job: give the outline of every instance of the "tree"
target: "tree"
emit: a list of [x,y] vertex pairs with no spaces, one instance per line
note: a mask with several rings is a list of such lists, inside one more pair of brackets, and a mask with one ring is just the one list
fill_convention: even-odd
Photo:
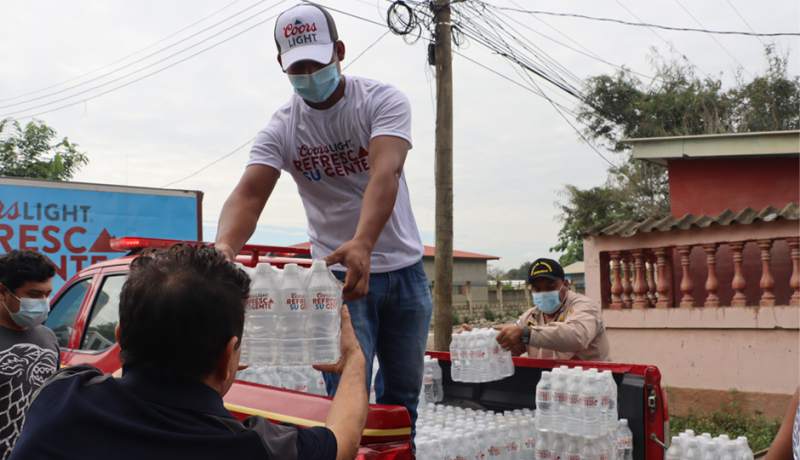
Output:
[[66,136],[59,141],[55,130],[44,123],[36,120],[28,122],[23,129],[19,122],[9,118],[0,121],[0,176],[23,177],[62,181],[71,179],[78,170],[88,162],[88,156],[78,150],[78,145],[70,142]]
[[751,82],[743,82],[740,72],[733,87],[725,90],[720,79],[698,77],[693,67],[685,61],[675,60],[667,61],[655,52],[652,61],[656,77],[647,85],[627,71],[592,77],[587,80],[584,100],[579,109],[578,118],[586,127],[585,135],[625,157],[620,165],[609,169],[606,184],[583,191],[572,185],[567,185],[559,202],[561,226],[557,244],[550,250],[562,252],[560,262],[564,265],[583,259],[583,235],[590,230],[625,220],[642,220],[648,217],[665,215],[670,211],[667,169],[651,162],[633,161],[623,139],[648,137],[799,129],[800,125],[800,76],[789,77],[787,73],[788,58],[777,54],[772,46],[766,46],[765,51],[768,66],[764,75],[756,76]]
[[532,260],[531,262],[525,262],[517,268],[513,268],[507,271],[502,279],[513,280],[527,280],[528,275],[532,264]]

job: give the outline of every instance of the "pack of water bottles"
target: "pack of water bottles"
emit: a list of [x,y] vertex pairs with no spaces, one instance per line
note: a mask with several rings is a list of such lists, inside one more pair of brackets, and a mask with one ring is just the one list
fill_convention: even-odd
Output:
[[742,436],[733,441],[728,435],[723,434],[715,438],[708,433],[703,433],[697,437],[692,430],[687,430],[677,436],[673,436],[665,457],[666,460],[753,460],[754,456],[746,437]]
[[476,383],[500,380],[514,375],[514,366],[510,351],[504,350],[496,341],[497,331],[490,328],[479,328],[453,335],[450,346],[451,362],[451,377],[453,381]]
[[442,370],[437,359],[426,355],[424,358],[424,366],[422,386],[418,404],[423,406],[429,403],[435,403],[440,402],[444,399],[443,378]]
[[255,268],[241,267],[251,277],[251,287],[246,306],[246,314],[241,356],[241,361],[256,367],[319,364],[328,364],[337,362],[340,356],[340,325],[342,298],[342,286],[322,260],[313,261],[311,269],[304,269],[295,264],[288,264],[281,270],[267,264],[259,264]]
[[[632,459],[633,449],[632,434],[625,419],[618,420],[617,401],[617,386],[610,371],[600,372],[596,369],[570,368],[562,366],[550,372],[544,371],[536,388],[535,399],[537,411],[537,424],[545,446],[550,442],[553,451],[572,450],[566,458],[572,458],[572,454],[584,448],[590,453],[595,449],[601,458],[624,460]],[[574,457],[582,460],[587,457]]]
[[522,459],[533,459],[535,451],[536,425],[534,414],[530,409],[510,411],[499,413],[429,403],[419,406],[417,423],[416,448],[416,458],[420,460],[473,459],[513,460]]
[[249,367],[237,373],[237,379],[239,380],[318,395],[327,396],[325,382],[321,373],[310,366],[264,366],[262,367]]

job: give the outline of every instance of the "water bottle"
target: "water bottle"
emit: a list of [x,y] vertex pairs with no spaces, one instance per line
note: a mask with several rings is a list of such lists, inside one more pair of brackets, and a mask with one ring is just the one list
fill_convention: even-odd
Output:
[[601,377],[604,384],[601,405],[603,409],[604,417],[604,421],[606,426],[606,430],[612,431],[616,429],[617,419],[618,415],[617,408],[617,386],[612,373],[607,370],[601,372]]
[[682,458],[681,442],[679,436],[673,436],[669,447],[667,450],[665,457],[665,460],[681,460]]
[[616,435],[617,445],[616,444],[617,458],[620,460],[633,460],[633,438],[632,433],[628,425],[627,419],[619,419]]
[[460,357],[464,334],[457,334],[452,336],[450,347],[451,367],[451,379],[454,381],[463,381],[463,363]]
[[431,358],[431,366],[433,373],[433,377],[434,389],[433,393],[435,402],[441,402],[444,398],[443,381],[443,377],[442,370],[437,358]]
[[243,336],[242,361],[253,366],[266,366],[276,364],[278,352],[277,309],[276,300],[278,296],[277,285],[280,273],[268,264],[260,264],[254,269],[243,267],[251,279],[251,288],[246,304],[245,326]]
[[583,460],[581,456],[581,446],[580,437],[572,435],[568,437],[566,448],[566,457],[562,457],[562,460]]
[[[721,460],[738,460],[738,453],[736,444],[729,439],[725,439],[720,445],[719,450],[720,455],[717,457]],[[719,437],[722,439],[722,436]]]
[[580,455],[582,460],[599,460],[599,451],[597,447],[598,438],[593,436],[584,436],[583,439]]
[[568,411],[567,403],[568,399],[567,392],[568,371],[562,368],[553,369],[552,383],[553,401],[552,418],[554,429],[566,432],[568,428],[566,422]]
[[571,370],[570,378],[568,381],[567,390],[568,402],[567,400],[568,413],[569,415],[566,421],[568,432],[576,434],[583,434],[582,415],[583,417],[583,404],[581,398],[581,390],[584,380],[583,373],[581,368],[575,368]]
[[423,372],[422,389],[426,401],[431,402],[436,402],[434,379],[434,373],[432,367],[432,362],[429,356],[424,356],[424,363]]
[[540,426],[549,430],[553,425],[553,415],[552,410],[553,406],[552,402],[553,396],[551,377],[551,372],[547,371],[544,371],[536,387],[536,404],[537,412],[540,422]]
[[567,445],[566,440],[566,434],[559,432],[554,432],[552,435],[552,442],[551,446],[552,456],[553,459],[561,459],[565,458],[566,454]]
[[753,452],[749,445],[747,437],[741,436],[737,438],[736,442],[739,453],[739,460],[753,460],[754,456]]
[[547,429],[540,429],[538,433],[537,439],[536,454],[536,460],[554,460],[552,453],[552,443],[551,432]]
[[700,456],[699,445],[698,440],[692,437],[688,439],[687,447],[684,450],[683,456],[683,460],[702,460]]
[[305,337],[309,340],[310,356],[311,362],[318,364],[334,364],[340,359],[340,314],[342,302],[342,291],[341,284],[330,271],[323,260],[315,260],[308,275],[306,300],[310,303]]
[[591,369],[587,374],[583,384],[579,393],[583,406],[582,417],[582,421],[584,433],[590,434],[596,436],[600,434],[598,429],[600,426],[600,396],[601,390],[599,378],[595,369]]
[[281,364],[290,365],[308,363],[309,356],[307,342],[305,338],[307,314],[306,294],[303,277],[298,264],[285,264],[283,272],[282,281],[279,291],[280,306],[278,310],[278,330],[281,345],[278,360]]

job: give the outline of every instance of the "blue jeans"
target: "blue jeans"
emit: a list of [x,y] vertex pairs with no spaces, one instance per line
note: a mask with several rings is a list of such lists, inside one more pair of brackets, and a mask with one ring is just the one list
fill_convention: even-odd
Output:
[[[354,329],[366,358],[367,390],[371,384],[373,357],[377,354],[382,382],[381,389],[376,384],[376,399],[379,404],[404,405],[410,413],[413,428],[417,415],[417,405],[422,382],[424,354],[426,347],[432,311],[432,301],[427,278],[421,261],[411,266],[389,273],[374,273],[370,275],[369,291],[366,297],[347,302]],[[329,396],[335,394],[340,376],[333,374],[324,375]],[[338,278],[344,279],[345,272],[334,272]]]

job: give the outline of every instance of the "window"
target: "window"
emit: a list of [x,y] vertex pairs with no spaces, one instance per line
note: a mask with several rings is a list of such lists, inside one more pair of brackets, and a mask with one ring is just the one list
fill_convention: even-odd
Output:
[[119,320],[119,311],[120,293],[127,277],[126,275],[114,275],[105,278],[93,306],[87,328],[80,349],[90,351],[104,351],[116,343],[115,330]]
[[64,348],[68,347],[69,341],[73,331],[76,316],[91,285],[91,277],[77,282],[66,291],[57,301],[53,307],[45,324],[48,327],[55,333],[60,347]]

